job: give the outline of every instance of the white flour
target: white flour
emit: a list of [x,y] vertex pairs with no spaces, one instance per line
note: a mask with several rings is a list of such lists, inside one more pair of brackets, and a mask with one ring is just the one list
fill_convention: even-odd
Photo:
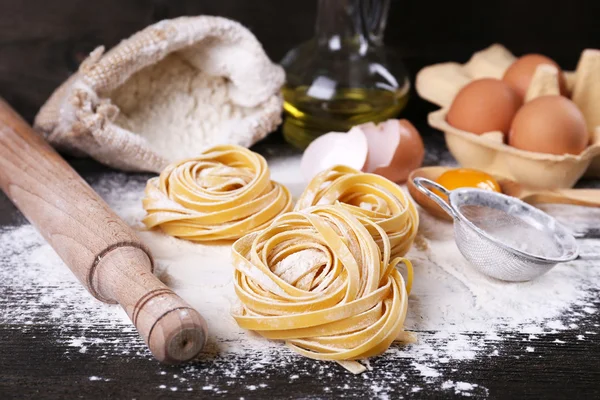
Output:
[[214,77],[199,70],[177,53],[172,53],[163,60],[136,73],[111,94],[112,101],[121,109],[115,124],[132,132],[141,132],[151,149],[171,162],[196,155],[205,148],[233,135],[237,136],[237,143],[249,144],[255,141],[253,130],[244,129],[257,112],[257,108],[242,107],[232,102],[228,92],[227,79]]
[[[509,284],[487,278],[470,267],[459,253],[452,239],[452,227],[422,213],[420,237],[408,256],[415,265],[415,282],[410,299],[406,328],[418,332],[419,343],[406,346],[393,345],[383,358],[393,360],[408,360],[412,369],[401,375],[394,371],[378,371],[376,365],[364,374],[364,379],[373,379],[370,389],[373,396],[387,398],[393,385],[402,385],[408,373],[420,376],[423,385],[409,387],[414,392],[433,386],[439,390],[466,395],[485,395],[488,390],[473,383],[450,380],[445,374],[453,363],[500,355],[506,332],[528,334],[522,355],[535,353],[535,340],[547,333],[573,330],[586,322],[585,317],[598,312],[594,297],[600,284],[600,269],[583,260],[558,266],[545,276],[530,283]],[[0,321],[18,326],[48,323],[61,327],[63,334],[57,339],[74,352],[86,353],[91,347],[104,349],[104,357],[114,354],[148,357],[148,352],[120,307],[101,304],[87,294],[52,250],[29,224],[0,230],[0,285],[5,293],[22,292],[28,296],[10,296],[12,307],[1,310]],[[278,343],[273,343],[238,328],[229,313],[235,298],[231,282],[232,270],[229,261],[230,246],[202,246],[171,238],[155,232],[140,232],[140,237],[152,250],[157,262],[157,275],[202,314],[208,322],[211,340],[207,351],[213,355],[241,354],[247,362],[241,366],[231,365],[226,372],[233,382],[272,364],[293,365],[299,358]],[[136,229],[143,229],[140,221],[144,213],[140,203],[145,183],[142,178],[115,174],[92,185],[121,216]],[[553,206],[548,210],[577,230],[600,224],[600,210]],[[304,187],[298,168],[298,160],[271,159],[270,163],[274,179],[287,185],[297,197]],[[174,379],[180,385],[157,383],[157,387],[167,390],[187,390],[186,381],[212,372],[187,365]],[[93,331],[99,327],[108,333],[112,330],[129,334],[112,340],[94,338]],[[572,343],[578,343],[599,332],[595,324],[583,333],[573,334]],[[600,253],[600,241],[581,241],[585,251]],[[339,368],[334,364],[320,363],[319,374],[329,376]],[[204,390],[217,394],[226,392],[226,388],[211,385]],[[266,382],[251,382],[257,391],[268,386]],[[290,383],[299,375],[289,375]],[[335,389],[346,389],[343,382]],[[106,380],[95,376],[90,380]]]

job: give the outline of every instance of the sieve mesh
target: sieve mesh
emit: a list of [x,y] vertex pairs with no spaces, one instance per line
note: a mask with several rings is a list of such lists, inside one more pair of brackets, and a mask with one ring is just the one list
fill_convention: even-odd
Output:
[[472,205],[462,205],[457,208],[461,215],[478,228],[496,240],[507,246],[528,254],[539,257],[552,258],[561,257],[565,251],[558,235],[540,226],[533,221],[528,221],[519,216],[507,213],[507,212],[486,206]]
[[458,248],[468,261],[485,273],[499,279],[514,281],[530,280],[544,273],[557,263],[571,260],[577,257],[577,246],[571,234],[551,217],[539,210],[517,199],[496,193],[474,189],[460,189],[452,192],[449,197],[451,206],[456,213],[455,225],[455,238]]
[[455,238],[457,246],[465,258],[474,266],[484,273],[495,278],[510,281],[522,281],[529,280],[541,275],[551,268],[555,263],[551,262],[535,260],[518,255],[511,251],[499,246],[492,241],[480,235],[466,224],[456,220],[455,225]]

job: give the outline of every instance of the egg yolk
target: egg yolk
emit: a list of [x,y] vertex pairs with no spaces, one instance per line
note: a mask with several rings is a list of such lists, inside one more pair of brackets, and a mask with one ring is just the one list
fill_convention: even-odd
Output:
[[458,169],[453,169],[446,172],[439,176],[436,180],[437,183],[443,186],[450,191],[460,188],[469,187],[476,188],[498,192],[502,191],[497,181],[490,175],[481,171],[470,169],[460,168]]

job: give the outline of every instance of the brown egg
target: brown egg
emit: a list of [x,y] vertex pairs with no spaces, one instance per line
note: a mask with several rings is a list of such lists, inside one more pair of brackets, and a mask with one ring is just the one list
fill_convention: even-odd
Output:
[[462,88],[454,98],[447,115],[447,123],[459,129],[477,134],[481,134],[492,131],[500,131],[506,135],[510,128],[514,115],[522,104],[522,98],[505,83],[498,79],[486,78],[473,81]]
[[553,96],[544,96],[534,99],[527,103],[519,110],[514,119],[509,137],[509,145],[523,150],[560,155],[565,154],[579,154],[585,149],[589,141],[589,134],[586,127],[586,123],[583,115],[576,105],[570,100],[562,96],[555,95]]
[[538,54],[529,54],[521,57],[511,64],[509,68],[505,72],[502,80],[510,86],[523,98],[524,98],[530,83],[537,67],[541,64],[548,64],[556,67],[559,71],[559,81],[560,91],[562,95],[567,95],[566,81],[561,69],[557,63],[548,57]]

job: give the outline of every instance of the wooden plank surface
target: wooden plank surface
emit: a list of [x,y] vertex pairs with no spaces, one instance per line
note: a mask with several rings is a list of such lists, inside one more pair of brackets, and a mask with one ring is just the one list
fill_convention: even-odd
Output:
[[[135,332],[105,321],[56,321],[51,317],[54,309],[63,307],[68,315],[70,304],[39,302],[48,287],[31,287],[25,290],[13,282],[0,282],[0,398],[168,398],[172,397],[259,398],[401,398],[480,397],[503,398],[600,398],[600,316],[594,311],[574,328],[533,338],[529,334],[504,332],[494,345],[498,354],[439,364],[438,370],[444,380],[426,379],[410,360],[395,352],[371,361],[372,370],[360,376],[352,376],[333,364],[311,361],[285,352],[274,354],[267,363],[242,357],[211,357],[184,367],[165,367],[155,361]],[[315,2],[220,0],[109,0],[96,3],[82,0],[43,1],[39,0],[0,0],[0,94],[30,120],[52,90],[71,74],[88,52],[99,45],[111,46],[136,31],[160,19],[204,13],[229,17],[246,24],[257,36],[273,60],[280,60],[288,49],[312,35]],[[519,54],[536,51],[551,55],[566,68],[574,68],[581,48],[600,47],[597,25],[600,1],[568,2],[557,7],[541,0],[467,3],[445,2],[411,2],[393,0],[385,41],[403,55],[412,74],[431,62],[453,60],[464,61],[471,53],[497,41]],[[440,135],[425,127],[425,115],[434,108],[414,96],[405,114],[424,133],[428,149],[426,164],[450,159]],[[148,176],[117,173],[88,160],[70,160],[91,184],[106,178],[144,181]],[[0,231],[21,226],[27,222],[4,195],[0,195]],[[265,153],[281,144],[276,134],[264,145],[256,147]],[[456,390],[457,381],[478,385],[467,391]],[[5,264],[9,254],[1,254],[0,269],[20,267]],[[7,318],[21,311],[27,318],[19,322]],[[600,187],[599,181],[583,181],[580,187]],[[437,332],[418,332],[426,339]]]
[[[206,362],[198,362],[187,367],[161,366],[150,357],[134,334],[124,335],[120,332],[102,329],[101,325],[93,331],[93,337],[110,340],[117,336],[137,343],[139,354],[105,357],[105,350],[98,346],[89,350],[84,354],[56,344],[56,337],[65,333],[48,326],[29,327],[24,333],[22,327],[9,328],[0,325],[0,337],[2,348],[0,393],[6,398],[56,398],[61,396],[91,398],[165,398],[176,392],[178,397],[193,398],[213,397],[238,399],[339,398],[399,398],[437,398],[465,397],[449,389],[433,390],[423,386],[409,360],[391,357],[380,357],[370,363],[374,371],[358,376],[351,376],[334,365],[298,358],[293,361],[293,369],[282,371],[277,368],[281,360],[274,359],[273,364],[239,373],[240,366],[248,365],[248,360],[236,358],[216,359]],[[598,340],[575,345],[558,345],[553,342],[557,339],[567,341],[572,339],[571,335],[556,334],[536,341],[536,353],[517,358],[514,354],[522,354],[527,335],[513,335],[499,357],[445,365],[439,369],[448,380],[476,382],[482,387],[469,393],[475,398],[524,398],[528,399],[599,398],[597,353],[600,345]]]
[[[62,307],[61,315],[68,314],[69,307],[79,310],[76,305],[43,303],[41,299],[48,287],[30,286],[28,291],[12,290],[10,285],[3,281],[0,285],[0,309],[5,310],[4,315],[13,315],[15,307],[22,310],[28,322],[17,324],[0,316],[0,394],[3,398],[56,397],[140,398],[199,397],[259,399],[264,398],[332,398],[340,396],[348,398],[429,398],[469,396],[479,398],[563,398],[574,393],[579,398],[597,398],[600,394],[600,317],[595,313],[581,319],[576,328],[534,336],[526,333],[506,332],[493,341],[481,333],[461,333],[494,349],[495,353],[483,353],[472,359],[452,360],[434,365],[440,377],[427,377],[404,352],[392,351],[371,361],[371,370],[359,376],[352,376],[335,364],[305,359],[283,349],[267,356],[255,353],[221,356],[215,351],[205,354],[203,359],[185,366],[164,366],[155,361],[135,331],[107,321],[79,319],[66,323],[51,318],[53,308]],[[149,175],[117,173],[88,160],[71,160],[77,169],[94,186],[106,178],[117,179],[126,184],[145,181]],[[430,131],[426,134],[429,164],[448,157],[440,136]],[[23,224],[16,210],[1,196],[0,201],[0,223],[5,226]],[[282,144],[278,133],[255,148],[264,154],[290,151]],[[420,331],[421,340],[432,341],[439,332]],[[469,383],[469,391],[457,390],[456,385],[462,382]],[[588,181],[581,184],[587,186],[598,186],[598,182]],[[0,257],[1,268],[15,267],[2,264],[6,258]],[[79,290],[75,281],[72,288],[63,290]],[[578,340],[578,335],[584,335],[586,340]],[[81,296],[88,295],[81,289]],[[596,310],[600,305],[596,299]]]

